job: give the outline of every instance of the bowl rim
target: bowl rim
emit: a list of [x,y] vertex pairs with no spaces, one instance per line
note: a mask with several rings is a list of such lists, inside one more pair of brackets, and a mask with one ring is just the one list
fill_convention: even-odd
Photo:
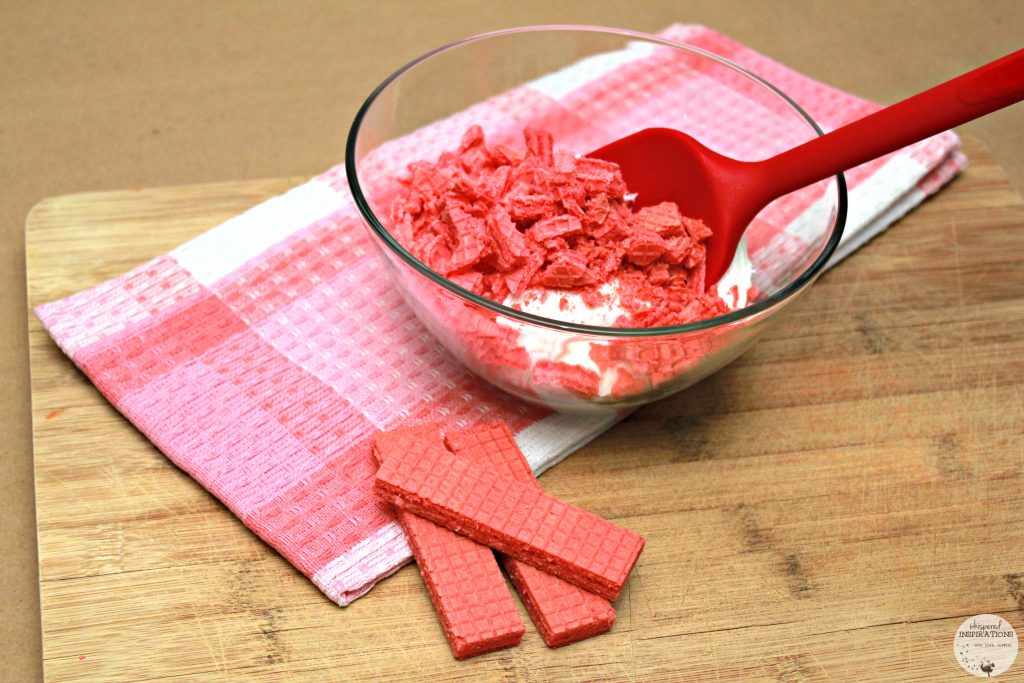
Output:
[[345,171],[351,193],[358,210],[373,232],[403,261],[426,278],[450,291],[462,299],[507,317],[537,326],[584,335],[598,335],[604,337],[659,337],[709,330],[753,317],[787,300],[820,274],[842,238],[847,218],[848,194],[844,173],[835,174],[838,199],[834,226],[825,247],[811,265],[778,291],[763,300],[719,316],[679,325],[642,328],[627,328],[587,325],[558,320],[520,311],[467,290],[428,267],[402,246],[379,221],[362,191],[356,167],[355,146],[362,122],[379,95],[393,82],[412,68],[438,54],[469,44],[493,38],[522,33],[552,31],[578,31],[619,35],[664,45],[698,55],[730,68],[760,84],[783,99],[821,136],[824,132],[807,112],[783,91],[758,75],[722,57],[701,48],[647,33],[604,26],[547,24],[516,27],[474,35],[435,48],[410,61],[391,74],[374,89],[356,113],[347,136],[345,154]]

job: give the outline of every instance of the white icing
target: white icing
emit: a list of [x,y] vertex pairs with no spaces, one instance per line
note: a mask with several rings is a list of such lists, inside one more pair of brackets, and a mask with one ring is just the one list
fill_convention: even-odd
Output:
[[[502,302],[506,306],[545,318],[578,324],[609,327],[628,312],[622,307],[619,297],[619,285],[616,280],[600,286],[601,302],[595,306],[589,306],[577,292],[567,290],[532,289],[519,295],[510,295]],[[600,374],[599,395],[606,396],[610,394],[618,375],[618,369],[614,367],[601,370],[590,356],[592,345],[607,345],[604,341],[591,341],[589,337],[568,337],[564,334],[499,316],[497,323],[519,331],[518,344],[528,351],[531,361],[531,367],[541,360],[546,360],[574,365]],[[743,238],[740,242],[733,260],[718,284],[718,294],[733,311],[746,306],[754,270]]]
[[717,295],[734,311],[744,307],[748,304],[748,297],[752,282],[754,270],[747,248],[745,235],[739,243],[732,262],[717,284]]
[[[603,326],[612,326],[616,320],[627,312],[619,302],[617,282],[608,282],[599,288],[603,300],[596,306],[589,306],[577,292],[569,290],[532,289],[520,295],[509,295],[503,303],[507,306],[542,317],[580,324]],[[519,330],[518,344],[528,351],[531,361],[531,366],[541,360],[557,361],[585,368],[601,375],[599,394],[603,396],[610,393],[618,373],[614,368],[603,372],[590,356],[592,345],[604,343],[588,341],[583,338],[566,338],[560,333],[498,317],[499,323]]]
[[602,296],[602,301],[596,306],[589,306],[578,292],[571,290],[533,288],[519,295],[509,294],[504,301],[504,305],[528,313],[551,319],[578,324],[601,326],[613,326],[616,320],[628,312],[619,303],[619,282],[612,281],[601,285],[598,290]]

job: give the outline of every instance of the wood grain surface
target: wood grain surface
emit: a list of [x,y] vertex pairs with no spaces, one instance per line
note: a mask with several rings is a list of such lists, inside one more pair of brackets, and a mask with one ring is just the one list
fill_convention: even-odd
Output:
[[[952,636],[963,618],[980,613],[1000,613],[1024,636],[1024,206],[984,148],[968,139],[969,169],[948,188],[824,277],[776,328],[731,366],[681,394],[641,410],[541,478],[545,490],[642,533],[648,545],[617,606],[619,617],[612,633],[558,650],[548,650],[530,625],[521,647],[462,662],[453,660],[415,568],[406,567],[348,608],[338,608],[129,425],[53,344],[34,316],[29,329],[45,673],[47,681],[271,681],[430,680],[627,681],[970,680],[953,659]],[[26,226],[30,305],[45,302],[115,276],[299,181],[295,178],[58,197],[37,205]],[[1024,656],[1000,680],[1022,680]]]

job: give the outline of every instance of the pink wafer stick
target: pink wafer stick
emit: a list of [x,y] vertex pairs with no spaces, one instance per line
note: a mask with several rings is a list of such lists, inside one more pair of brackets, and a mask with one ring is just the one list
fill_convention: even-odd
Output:
[[[570,644],[610,630],[616,618],[615,610],[607,600],[559,578],[506,555],[502,555],[500,559],[545,643],[552,648]],[[510,476],[521,482],[539,488],[528,463],[518,446],[510,429],[503,423],[499,422],[468,429],[448,432],[445,436],[446,444],[456,455]]]
[[[399,508],[396,514],[405,532],[420,571],[455,658],[461,659],[517,645],[525,632],[525,628],[494,555],[489,548]],[[380,434],[375,437],[374,452],[379,462],[384,463],[409,457],[415,459],[429,452],[439,452],[447,455],[437,424],[427,424]]]
[[424,452],[386,459],[376,474],[375,487],[377,494],[412,513],[430,520],[610,600],[617,598],[640,554],[645,541],[639,535],[544,493],[534,486],[457,456],[443,449],[432,448]]

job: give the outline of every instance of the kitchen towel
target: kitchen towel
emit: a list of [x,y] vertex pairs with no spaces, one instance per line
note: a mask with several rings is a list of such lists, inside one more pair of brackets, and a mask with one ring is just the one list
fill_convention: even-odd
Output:
[[[110,402],[179,467],[193,477],[338,604],[346,605],[412,558],[399,526],[371,491],[375,467],[368,442],[376,431],[426,419],[461,427],[500,419],[510,424],[532,467],[539,473],[610,427],[615,417],[561,415],[517,401],[481,381],[446,355],[395,291],[361,223],[339,166],[226,222],[119,277],[35,309],[51,336]],[[628,124],[630,101],[619,96],[623,80],[643,79],[646,94],[668,107],[683,81],[701,76],[636,47],[587,59],[387,144],[427,159],[453,143],[468,125],[508,126],[537,106],[565,110],[611,133]],[[955,134],[945,133],[848,172],[850,207],[846,232],[832,266],[950,180],[966,163]],[[866,115],[879,106],[807,78],[704,26],[672,25],[660,35],[709,50],[748,68],[786,92],[826,130]],[[750,250],[777,248],[800,235],[798,215],[768,241]],[[752,121],[750,145],[765,133]],[[742,93],[724,91],[722,101],[737,102]]]

